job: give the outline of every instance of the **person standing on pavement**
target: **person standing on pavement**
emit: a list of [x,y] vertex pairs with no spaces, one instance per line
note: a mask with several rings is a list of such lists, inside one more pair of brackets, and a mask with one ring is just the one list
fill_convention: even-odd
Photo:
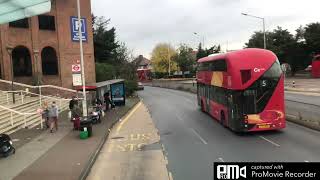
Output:
[[104,99],[106,106],[105,111],[108,111],[109,109],[109,105],[110,107],[111,101],[109,96],[109,92],[108,92],[104,94]]
[[41,107],[42,111],[42,119],[44,120],[47,130],[49,127],[49,119],[48,115],[49,111],[48,102],[46,101],[44,101],[42,105],[42,109]]
[[73,96],[69,103],[69,107],[70,111],[73,109],[74,105],[78,103],[78,101],[77,101],[75,96]]
[[55,128],[57,132],[58,128],[58,121],[59,111],[58,107],[54,101],[53,101],[50,108],[49,109],[49,116],[50,128],[50,132],[53,133],[53,129]]

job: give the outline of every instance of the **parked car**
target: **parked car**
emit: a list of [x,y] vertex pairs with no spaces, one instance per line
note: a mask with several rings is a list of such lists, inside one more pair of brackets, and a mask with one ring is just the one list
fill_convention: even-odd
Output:
[[311,71],[312,69],[312,65],[309,65],[306,69],[305,67],[305,71]]
[[138,82],[138,85],[137,90],[144,90],[144,87],[142,83],[140,82]]

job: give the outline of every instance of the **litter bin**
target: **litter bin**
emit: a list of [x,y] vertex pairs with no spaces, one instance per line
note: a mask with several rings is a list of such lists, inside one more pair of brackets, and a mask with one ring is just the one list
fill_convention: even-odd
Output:
[[88,137],[91,137],[92,133],[92,120],[89,118],[84,118],[84,119],[80,121],[80,129],[81,131],[85,131],[85,127],[87,129],[88,133]]

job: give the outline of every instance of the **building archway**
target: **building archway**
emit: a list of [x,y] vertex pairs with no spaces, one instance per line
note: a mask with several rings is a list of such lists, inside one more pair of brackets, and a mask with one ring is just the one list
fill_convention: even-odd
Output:
[[28,49],[29,48],[27,48],[23,46],[18,46],[13,49],[12,53],[13,69],[14,77],[28,76],[32,76],[32,65],[30,53]]
[[56,52],[54,48],[50,47],[46,47],[44,48],[43,48],[41,53],[42,67],[42,71],[43,75],[58,75],[58,60]]

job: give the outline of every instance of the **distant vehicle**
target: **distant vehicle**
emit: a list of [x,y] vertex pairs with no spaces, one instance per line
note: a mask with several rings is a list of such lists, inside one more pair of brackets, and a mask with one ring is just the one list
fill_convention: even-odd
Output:
[[312,67],[311,71],[312,77],[316,78],[320,78],[320,55],[316,55],[313,59],[312,63]]
[[137,69],[138,80],[141,82],[146,82],[151,80],[152,79],[151,74],[151,70],[149,69]]
[[305,71],[312,71],[312,65],[309,65],[306,69],[305,67]]
[[140,82],[138,82],[138,85],[137,90],[144,90],[144,87],[142,83]]
[[285,117],[284,94],[284,77],[278,60],[275,54],[270,51],[261,49],[243,49],[245,50],[232,51],[221,55],[205,57],[198,60],[197,85],[197,94],[198,104],[201,108],[201,110],[208,113],[223,125],[237,132],[260,131],[272,130],[285,128],[286,124]]

